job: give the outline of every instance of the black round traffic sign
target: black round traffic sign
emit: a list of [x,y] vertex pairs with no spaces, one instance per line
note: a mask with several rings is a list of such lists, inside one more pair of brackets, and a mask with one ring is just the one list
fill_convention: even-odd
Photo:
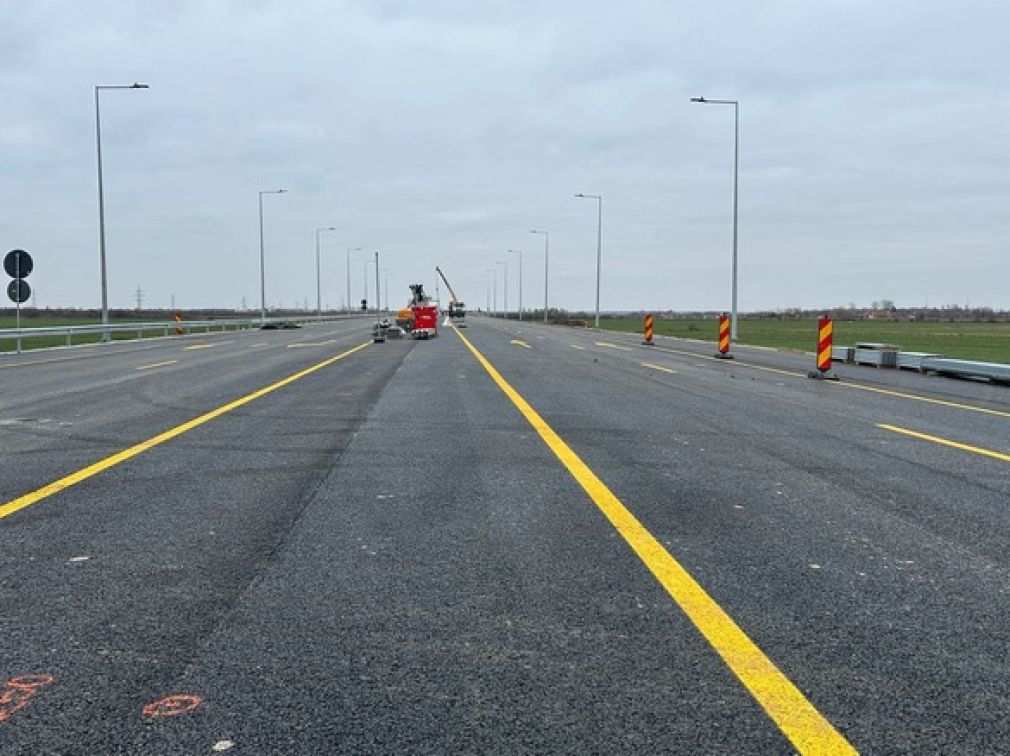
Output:
[[23,303],[27,301],[31,294],[31,288],[27,282],[21,279],[14,279],[9,282],[7,289],[7,293],[10,300],[16,303]]
[[31,272],[33,268],[33,261],[30,255],[25,250],[15,249],[8,252],[4,259],[4,268],[8,275],[15,278],[26,278]]

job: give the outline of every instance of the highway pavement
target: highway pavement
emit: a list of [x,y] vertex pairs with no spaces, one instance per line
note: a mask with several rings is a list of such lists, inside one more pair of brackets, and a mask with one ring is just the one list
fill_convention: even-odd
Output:
[[448,752],[997,753],[1010,751],[1007,594],[1010,535],[1010,389],[888,370],[840,366],[838,383],[807,379],[813,356],[737,347],[732,361],[715,360],[713,344],[665,339],[648,348],[634,335],[473,318],[463,331],[443,327],[437,340],[372,343],[364,320],[321,323],[296,331],[238,332],[0,357],[0,753],[444,753]]

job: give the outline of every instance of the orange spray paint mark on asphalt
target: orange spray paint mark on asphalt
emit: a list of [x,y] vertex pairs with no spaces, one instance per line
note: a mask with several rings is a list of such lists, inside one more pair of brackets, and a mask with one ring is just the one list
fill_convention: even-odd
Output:
[[143,708],[143,715],[151,717],[166,717],[184,714],[194,710],[203,700],[201,696],[182,694],[175,694],[149,704]]
[[31,674],[13,678],[4,683],[3,689],[0,693],[0,722],[6,721],[14,714],[25,706],[34,696],[38,690],[52,683],[54,678],[50,675],[38,674]]

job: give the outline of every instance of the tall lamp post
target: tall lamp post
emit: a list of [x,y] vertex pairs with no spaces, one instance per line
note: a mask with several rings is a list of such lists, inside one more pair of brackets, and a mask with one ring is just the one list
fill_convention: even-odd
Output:
[[[103,174],[101,139],[100,100],[99,94],[101,90],[149,89],[149,84],[136,82],[130,85],[98,85],[94,86],[96,125],[97,160],[98,197],[99,201],[99,232],[100,254],[102,326],[107,326],[109,322],[106,250]],[[102,341],[109,341],[109,332],[106,328],[102,334]]]
[[492,299],[491,300],[492,269],[485,269],[484,275],[486,287],[486,307],[485,309],[487,313],[492,313],[491,305]]
[[351,299],[350,276],[350,257],[352,252],[359,252],[363,249],[359,247],[360,248],[347,248],[346,255],[346,304],[348,313],[352,312]]
[[602,196],[600,195],[578,193],[574,197],[579,198],[596,199],[598,203],[598,222],[597,247],[596,297],[595,328],[599,329],[600,325],[600,288],[601,266],[601,240],[602,218]]
[[497,265],[491,269],[492,277],[492,303],[493,307],[492,312],[494,317],[498,317],[497,296]]
[[529,231],[532,234],[543,234],[545,238],[545,264],[544,269],[545,273],[544,284],[544,308],[543,319],[545,323],[548,321],[548,272],[549,250],[549,231],[533,229]]
[[519,280],[519,292],[518,315],[519,321],[522,321],[523,306],[522,301],[522,250],[517,250],[509,249],[507,253],[514,254],[518,253],[519,259],[519,270],[518,274]]
[[738,226],[738,176],[739,154],[739,101],[735,100],[709,99],[702,97],[690,98],[693,103],[720,105],[732,105],[734,109],[734,172],[733,195],[733,237],[732,260],[731,333],[731,339],[735,341],[738,337],[737,312]]
[[259,228],[260,264],[261,302],[261,325],[265,323],[266,317],[265,292],[265,264],[264,241],[263,218],[263,196],[266,194],[282,194],[287,192],[286,188],[275,190],[262,190],[258,192]]
[[315,253],[316,261],[317,295],[317,318],[321,318],[322,313],[321,300],[321,276],[320,253],[320,233],[326,231],[334,231],[338,227],[319,227],[315,229]]
[[507,320],[508,316],[508,263],[506,259],[505,261],[496,261],[496,266],[499,265],[503,266],[504,273],[503,294],[503,300],[502,317]]

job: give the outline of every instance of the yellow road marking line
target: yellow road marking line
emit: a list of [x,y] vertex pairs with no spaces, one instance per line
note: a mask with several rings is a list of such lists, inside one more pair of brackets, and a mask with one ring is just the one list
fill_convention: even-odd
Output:
[[509,344],[520,346],[527,349],[531,349],[530,345],[524,341],[516,339],[512,339]]
[[[908,392],[881,388],[846,381],[838,382],[831,381],[826,384],[835,387],[880,394],[915,401],[1001,417],[1010,418],[1010,412],[974,405],[929,397]],[[736,360],[731,364],[741,367],[785,375],[798,378],[807,378],[806,373],[797,372],[749,363]],[[656,350],[703,359],[723,362],[716,358],[684,350],[672,349],[668,347],[655,347]]]
[[169,360],[145,365],[137,366],[135,370],[145,370],[169,365],[177,363],[179,361],[176,359]]
[[640,363],[642,366],[656,370],[661,371],[668,373],[676,373],[677,371],[673,369],[666,367],[650,363]]
[[596,341],[594,345],[601,347],[615,349],[625,351],[631,351],[631,348],[617,345],[609,342]]
[[103,459],[38,489],[17,498],[0,506],[0,520],[33,504],[168,441],[229,412],[277,390],[367,347],[372,342],[366,342],[358,346],[309,367],[161,433],[153,437]]
[[888,424],[878,423],[877,427],[900,434],[946,446],[996,459],[1006,462],[1010,462],[1010,454],[1003,453],[954,441],[949,439],[922,433]]
[[322,346],[331,344],[335,343],[335,339],[328,340],[319,342],[300,342],[289,344],[288,343],[287,348],[298,348],[303,347]]
[[229,341],[224,341],[213,343],[196,344],[184,347],[184,350],[195,350],[213,348],[221,345],[233,343],[230,339]]
[[829,385],[839,386],[843,387],[918,401],[974,412],[992,415],[1001,417],[1010,418],[1010,412],[992,409],[974,405],[944,400],[898,391],[879,388],[865,385],[829,382]]
[[583,346],[571,344],[570,347],[577,350],[584,351],[585,347]]
[[478,361],[619,533],[798,751],[802,753],[821,753],[854,754],[855,750],[694,579],[505,379],[464,335],[455,330],[459,337]]

